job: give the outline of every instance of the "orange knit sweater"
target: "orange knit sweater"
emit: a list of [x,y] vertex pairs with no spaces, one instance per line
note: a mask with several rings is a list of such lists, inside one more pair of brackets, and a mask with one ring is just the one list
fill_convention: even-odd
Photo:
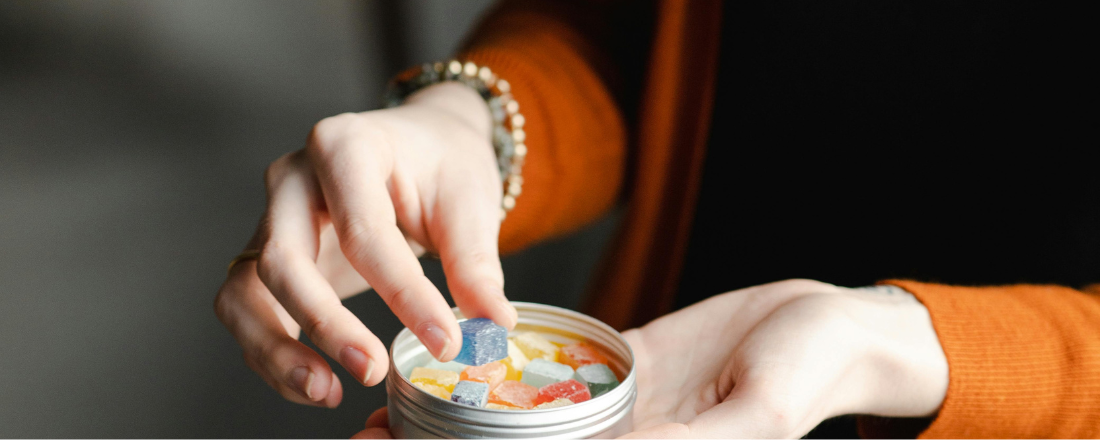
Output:
[[[656,18],[648,34],[635,36],[639,44],[650,44],[644,72],[628,72],[609,47],[612,27],[605,25],[616,15],[648,3],[607,1],[506,2],[485,20],[459,56],[489,66],[509,81],[528,121],[524,193],[501,229],[501,248],[505,253],[576,229],[607,211],[621,196],[627,200],[628,213],[590,294],[589,312],[618,328],[639,325],[669,310],[687,243],[706,144],[718,48],[720,1],[657,0],[653,14]],[[940,413],[920,437],[1100,437],[1100,297],[1064,287],[1025,285],[973,288],[894,280],[888,282],[907,289],[927,306],[949,363],[950,384]],[[902,436],[901,421],[861,420],[861,433],[870,436]],[[623,90],[624,79],[635,73],[645,75],[640,90]],[[637,114],[624,114],[623,96],[637,95]]]

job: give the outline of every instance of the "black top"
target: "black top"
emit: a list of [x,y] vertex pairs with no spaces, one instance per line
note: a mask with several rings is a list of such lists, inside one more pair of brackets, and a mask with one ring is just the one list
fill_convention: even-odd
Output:
[[807,1],[725,2],[718,87],[701,192],[677,300],[679,308],[724,291],[790,278],[810,278],[847,286],[858,286],[893,277],[958,284],[1057,283],[1074,286],[1100,281],[1100,165],[1086,153],[1097,148],[1095,68],[1086,65],[1097,53],[1087,12],[1044,3],[1008,1],[951,1],[827,2]]

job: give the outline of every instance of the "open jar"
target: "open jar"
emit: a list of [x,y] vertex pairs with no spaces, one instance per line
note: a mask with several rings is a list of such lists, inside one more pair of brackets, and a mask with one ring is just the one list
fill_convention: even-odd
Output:
[[[536,437],[583,438],[613,438],[632,431],[632,410],[637,395],[633,353],[622,335],[607,325],[591,317],[570,310],[541,304],[512,302],[518,313],[518,323],[513,333],[531,331],[538,332],[553,342],[584,341],[602,351],[609,360],[609,367],[622,379],[619,386],[591,400],[558,408],[526,410],[498,410],[461,405],[435,397],[412,384],[408,379],[413,369],[432,359],[428,351],[407,327],[398,334],[390,348],[390,368],[387,379],[389,427],[396,438],[530,438]],[[458,310],[453,309],[457,319],[465,319]]]

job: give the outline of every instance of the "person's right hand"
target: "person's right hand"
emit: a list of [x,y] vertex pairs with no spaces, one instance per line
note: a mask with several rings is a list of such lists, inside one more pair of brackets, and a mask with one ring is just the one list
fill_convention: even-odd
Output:
[[386,346],[340,301],[372,286],[406,327],[412,330],[438,360],[452,360],[460,351],[461,335],[456,319],[438,289],[425,277],[417,257],[427,251],[439,254],[454,301],[467,317],[486,317],[510,329],[516,324],[516,310],[505,300],[498,248],[502,186],[490,138],[490,117],[487,106],[476,93],[457,83],[445,83],[428,88],[410,97],[403,107],[330,117],[315,125],[305,148],[277,159],[266,171],[267,210],[246,249],[261,251],[258,260],[236,264],[214,301],[216,314],[241,345],[246,363],[285,398],[300,403],[333,407],[342,399],[342,387],[324,358],[297,340],[302,329],[314,344],[348,370],[355,379],[368,387],[382,381],[388,370]]

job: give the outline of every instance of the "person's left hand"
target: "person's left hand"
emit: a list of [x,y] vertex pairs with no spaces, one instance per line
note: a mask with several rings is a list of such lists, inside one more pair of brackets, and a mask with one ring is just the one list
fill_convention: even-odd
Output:
[[627,437],[665,438],[669,437],[800,438],[828,417],[849,414],[870,414],[895,417],[923,417],[935,414],[943,400],[948,384],[948,366],[926,308],[909,293],[890,285],[869,289],[850,289],[808,280],[787,280],[726,293],[661,318],[644,327],[624,333],[635,353],[638,395],[634,413],[635,432]]
[[[849,289],[810,280],[787,280],[726,293],[661,318],[641,328],[623,333],[634,351],[638,393],[633,418],[636,431],[626,437],[660,438],[679,437],[772,438],[800,438],[828,417],[849,414],[870,414],[895,417],[923,417],[935,414],[943,400],[948,385],[948,366],[926,308],[907,292],[890,286],[868,289]],[[387,428],[387,413],[384,407],[370,416],[365,429],[352,438],[392,438]]]

